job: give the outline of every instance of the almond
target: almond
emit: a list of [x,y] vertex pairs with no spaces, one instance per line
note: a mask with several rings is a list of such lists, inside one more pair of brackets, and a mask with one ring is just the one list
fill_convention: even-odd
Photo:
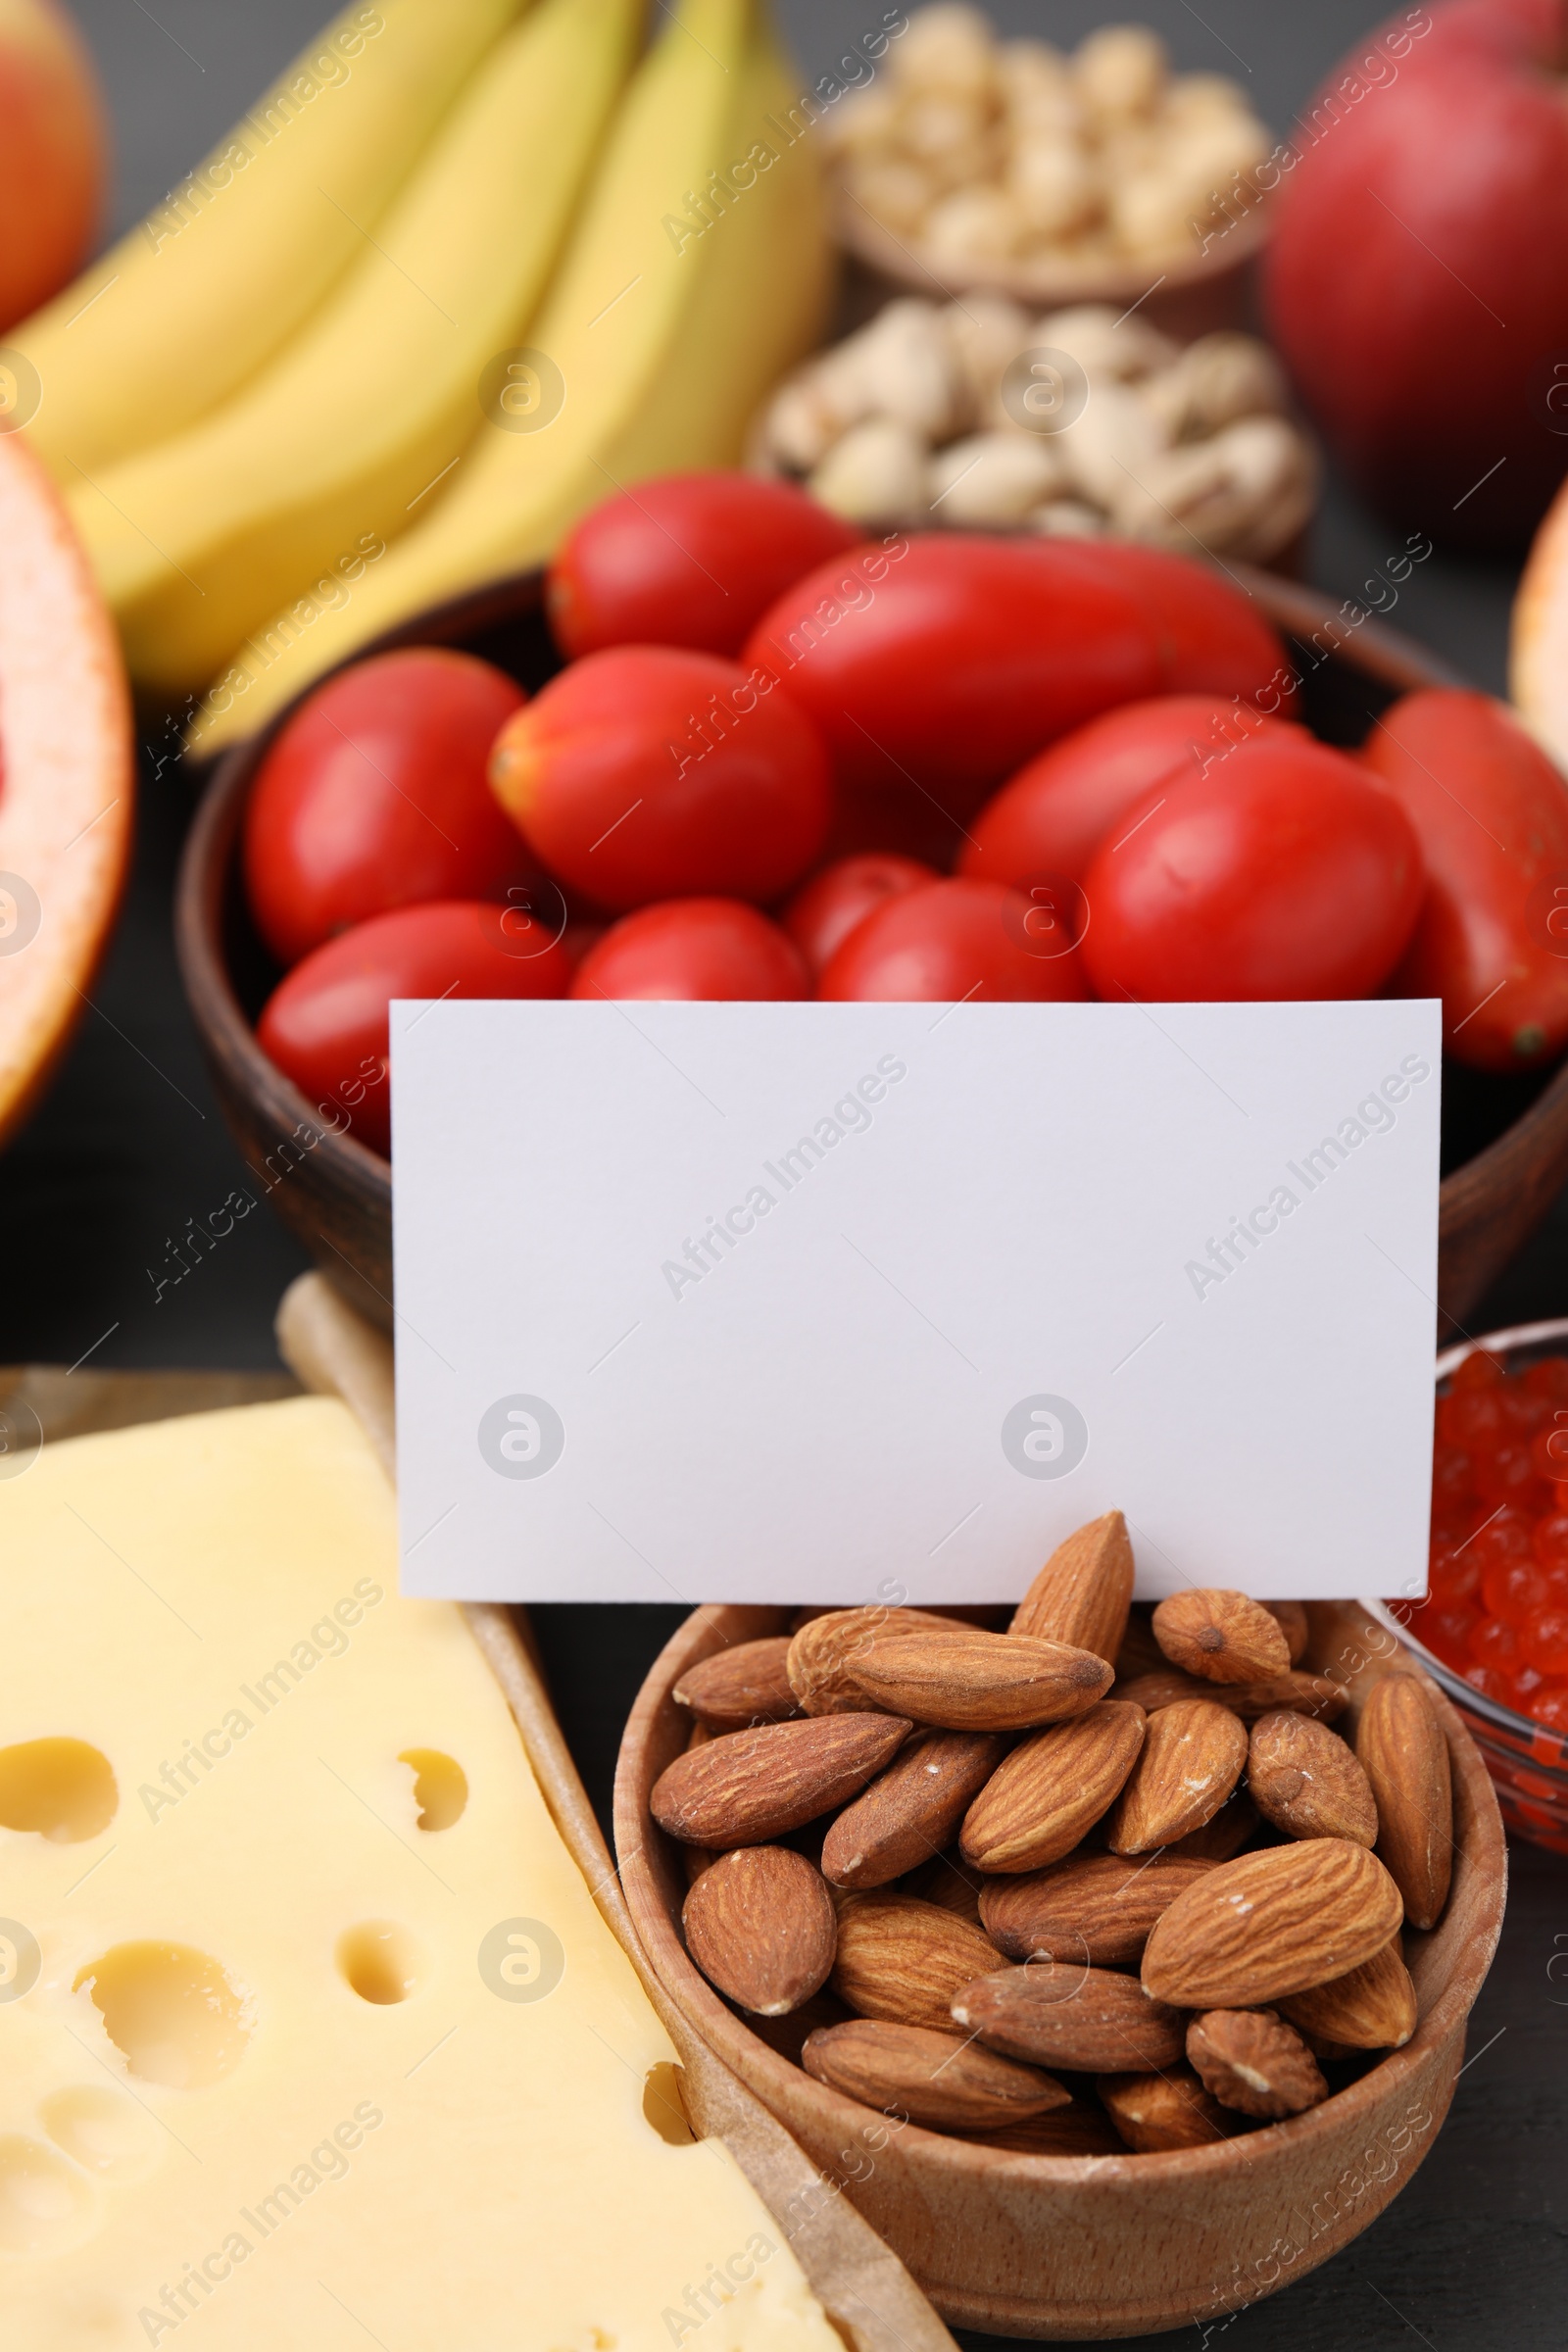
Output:
[[1400,2047],[1411,2038],[1419,2019],[1415,1987],[1402,1959],[1398,1936],[1363,1964],[1329,1982],[1279,2000],[1282,2014],[1305,2034],[1348,2050]]
[[1244,1684],[1279,1676],[1291,1670],[1289,1647],[1283,1629],[1260,1603],[1234,1590],[1191,1589],[1158,1602],[1152,1623],[1160,1649],[1179,1668],[1210,1683]]
[[1275,1826],[1296,1838],[1342,1838],[1371,1847],[1378,1837],[1378,1812],[1367,1776],[1347,1742],[1317,1720],[1286,1710],[1260,1716],[1251,1731],[1248,1761],[1248,1787],[1260,1812]]
[[1111,1666],[1088,1651],[1048,1641],[966,1628],[900,1634],[875,1640],[855,1654],[849,1672],[867,1702],[919,1723],[969,1731],[1004,1731],[1029,1728],[1080,1715],[1103,1696],[1113,1678]]
[[1147,2071],[1174,2064],[1183,2052],[1184,2022],[1176,2010],[1147,1995],[1135,1978],[1113,1971],[1060,1963],[1037,1963],[988,1974],[960,1987],[952,2002],[953,2019],[991,2047],[1025,2062],[1097,2073]]
[[1150,1717],[1142,1750],[1110,1817],[1107,1840],[1111,1853],[1131,1856],[1161,1847],[1203,1826],[1224,1805],[1239,1781],[1249,1753],[1248,1732],[1233,1712],[1207,1699],[1179,1701]]
[[1016,2155],[1079,2158],[1120,2154],[1123,2144],[1111,2128],[1103,2111],[1091,2102],[1074,2099],[1070,2104],[1032,2121],[990,2132],[967,2132],[963,2135],[970,2145]]
[[854,1896],[839,1912],[837,1957],[832,1978],[833,1991],[859,2015],[951,2032],[950,2006],[955,1990],[995,1962],[995,1951],[980,1930],[948,1911],[906,1896],[879,1892]]
[[1074,1532],[1055,1548],[1034,1579],[1010,1623],[1011,1634],[1047,1640],[1086,1650],[1107,1661],[1115,1659],[1126,1630],[1134,1584],[1134,1558],[1122,1511],[1113,1509]]
[[1139,1708],[1107,1700],[1073,1721],[1037,1734],[1011,1750],[971,1805],[965,1817],[959,1842],[963,1858],[982,1872],[1015,1874],[1033,1870],[1067,1854],[1112,1802],[1132,1770],[1143,1742],[1146,1719]]
[[1259,1815],[1245,1788],[1240,1786],[1208,1823],[1164,1849],[1168,1859],[1183,1858],[1211,1861],[1228,1861],[1246,1845],[1259,1827]]
[[1039,1958],[1111,1965],[1138,1961],[1154,1924],[1175,1897],[1214,1865],[1200,1861],[1177,1861],[1164,1853],[1137,1863],[1112,1854],[1075,1854],[1027,1876],[986,1879],[980,1894],[980,1921],[997,1949],[1017,1962]]
[[856,2020],[812,2034],[803,2046],[801,2062],[806,2072],[834,2089],[883,2113],[904,2116],[917,2124],[938,2129],[989,2130],[1026,2121],[1071,2104],[1071,2094],[1050,2075],[1003,2058],[952,2033],[881,2021]]
[[1450,1763],[1446,1740],[1427,1689],[1416,1676],[1398,1671],[1378,1680],[1364,1702],[1356,1734],[1356,1752],[1375,1797],[1379,1826],[1376,1849],[1401,1892],[1408,1924],[1425,1931],[1436,1925],[1447,1897],[1453,1853]]
[[1333,1722],[1349,1703],[1347,1688],[1329,1678],[1296,1671],[1256,1683],[1231,1685],[1209,1684],[1168,1669],[1162,1673],[1152,1673],[1115,1686],[1112,1696],[1138,1704],[1150,1715],[1184,1698],[1204,1698],[1232,1709],[1247,1724],[1265,1713],[1286,1709]]
[[1135,2152],[1152,2153],[1214,2144],[1241,2130],[1235,2114],[1221,2107],[1190,2069],[1181,2066],[1164,2072],[1103,2074],[1097,2079],[1097,2091],[1122,2141]]
[[1213,2009],[1192,2020],[1187,2033],[1187,2056],[1206,2089],[1223,2105],[1258,2118],[1275,2119],[1302,2112],[1326,2098],[1329,2086],[1318,2065],[1298,2034],[1270,2009]]
[[1152,1932],[1142,1961],[1142,1982],[1152,1996],[1190,2008],[1243,2008],[1266,2003],[1336,1977],[1371,1958],[1399,1928],[1402,1908],[1395,1882],[1365,1846],[1348,1840],[1316,1838],[1247,1854],[1205,1873],[1169,1905]]
[[709,1981],[743,2008],[771,2018],[798,2008],[824,1984],[834,1961],[837,1930],[833,1903],[821,1875],[804,1857],[778,1845],[745,1846],[724,1854],[690,1887],[681,1918],[690,1954]]
[[949,1843],[971,1800],[985,1785],[1002,1759],[1006,1743],[997,1735],[931,1730],[915,1732],[887,1769],[834,1822],[823,1844],[821,1863],[824,1875],[837,1886],[860,1888],[881,1886],[936,1855]]
[[675,1759],[657,1780],[649,1801],[654,1818],[668,1834],[686,1842],[713,1846],[765,1843],[846,1801],[890,1761],[911,1725],[885,1714],[864,1714],[776,1725],[720,1736]]
[[671,1696],[707,1727],[722,1732],[790,1719],[802,1712],[785,1671],[790,1640],[779,1635],[743,1643],[718,1651],[690,1668],[672,1688]]
[[1150,1607],[1144,1605],[1134,1607],[1129,1616],[1123,1639],[1114,1660],[1118,1680],[1128,1680],[1147,1673],[1168,1671],[1168,1664],[1154,1640]]
[[1262,1604],[1280,1625],[1286,1636],[1291,1667],[1298,1666],[1306,1649],[1310,1633],[1309,1622],[1304,1604],[1298,1601],[1276,1601]]
[[751,2032],[790,2064],[799,2065],[804,2044],[813,2032],[850,2021],[851,2011],[829,1991],[823,1988],[796,2009],[777,2018],[769,2018],[754,2013],[747,2020]]
[[902,1879],[897,1890],[931,1902],[978,1926],[982,1923],[979,1904],[984,1879],[954,1847]]
[[866,1702],[852,1680],[853,1661],[874,1641],[897,1633],[954,1629],[953,1621],[924,1610],[879,1605],[834,1610],[811,1617],[794,1633],[787,1655],[787,1679],[808,1715],[863,1711]]

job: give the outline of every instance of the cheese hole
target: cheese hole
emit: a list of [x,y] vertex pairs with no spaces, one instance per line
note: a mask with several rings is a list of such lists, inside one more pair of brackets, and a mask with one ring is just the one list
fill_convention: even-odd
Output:
[[354,1991],[365,2001],[377,2005],[393,2005],[410,1997],[419,1987],[423,1973],[419,1949],[407,1931],[388,1921],[368,1921],[346,1930],[337,1942],[336,1960],[339,1971]]
[[646,2076],[642,2106],[645,2119],[667,2144],[682,2146],[695,2144],[696,2138],[685,2112],[680,2070],[669,2061],[655,2063]]
[[418,1810],[417,1825],[420,1830],[438,1832],[451,1828],[462,1816],[468,1798],[468,1786],[465,1772],[454,1758],[438,1750],[412,1748],[401,1753],[398,1760],[412,1768],[415,1774],[414,1796]]
[[77,1739],[59,1737],[33,1740],[0,1748],[0,1825],[16,1831],[32,1832],[58,1842],[79,1842],[98,1836],[112,1821],[119,1801],[114,1770],[101,1750]]
[[226,2078],[238,2065],[246,2050],[250,2027],[242,1998],[218,1960],[194,1948],[170,1942],[138,1941],[117,1945],[79,1972],[73,1989],[88,1985],[109,2035],[139,2079],[177,2088],[204,2088]]
[[95,2217],[95,2198],[89,2182],[63,2158],[42,2143],[16,2133],[0,2137],[0,2248],[9,2253],[39,2256],[56,2254],[77,2244],[89,2233]]
[[50,2137],[86,2172],[118,2180],[132,2179],[150,2170],[159,2152],[159,2133],[151,2119],[122,2094],[105,2086],[75,2085],[51,2095],[39,2112]]

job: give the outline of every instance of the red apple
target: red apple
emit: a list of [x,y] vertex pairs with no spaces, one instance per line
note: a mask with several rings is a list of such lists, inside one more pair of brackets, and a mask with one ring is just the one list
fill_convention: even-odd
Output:
[[1568,466],[1568,7],[1563,0],[1452,0],[1392,19],[1346,59],[1319,94],[1283,174],[1264,292],[1272,330],[1311,410],[1360,490],[1390,515],[1456,545],[1503,551],[1524,541]]
[[72,20],[56,0],[0,0],[0,332],[26,316],[68,282],[83,261],[97,228],[105,174],[107,134],[102,101],[87,50]]

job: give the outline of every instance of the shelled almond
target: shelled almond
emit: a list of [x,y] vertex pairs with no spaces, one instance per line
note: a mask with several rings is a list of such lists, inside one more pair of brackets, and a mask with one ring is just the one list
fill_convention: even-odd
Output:
[[1131,1607],[1132,1554],[1121,1514],[1110,1511],[1056,1546],[1003,1633],[996,1614],[891,1607],[812,1611],[792,1632],[723,1649],[686,1671],[670,1694],[696,1728],[651,1791],[652,1818],[690,1857],[684,1926],[693,1961],[776,2049],[834,2090],[916,2125],[1016,2154],[1187,2149],[1299,2113],[1331,2094],[1326,2068],[1364,2064],[1408,2040],[1419,2021],[1399,1929],[1435,1925],[1446,1894],[1452,1822],[1446,1738],[1423,1683],[1392,1674],[1367,1696],[1353,1745],[1329,1726],[1350,1701],[1344,1684],[1307,1668],[1307,1612],[1218,1589],[1174,1594],[1152,1612]]

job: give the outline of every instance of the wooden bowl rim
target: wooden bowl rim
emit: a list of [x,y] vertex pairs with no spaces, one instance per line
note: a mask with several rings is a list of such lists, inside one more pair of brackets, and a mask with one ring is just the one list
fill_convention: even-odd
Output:
[[1157,293],[1161,301],[1242,272],[1267,243],[1272,227],[1272,203],[1264,194],[1236,221],[1215,235],[1210,251],[1199,250],[1188,262],[1139,263],[1105,267],[1099,274],[1078,274],[1047,264],[1005,263],[956,266],[940,263],[916,245],[905,243],[854,196],[840,173],[833,188],[834,228],[840,244],[856,260],[881,277],[907,290],[954,300],[967,293],[1003,295],[1039,312],[1090,306],[1117,306]]
[[[922,2154],[979,2176],[990,2175],[1062,2188],[1091,2180],[1123,2179],[1131,2185],[1254,2169],[1268,2157],[1284,2158],[1315,2137],[1347,2130],[1396,2092],[1422,2058],[1463,2025],[1490,1968],[1500,1933],[1507,1886],[1507,1851],[1495,1791],[1485,1763],[1453,1706],[1413,1656],[1406,1653],[1400,1668],[1415,1673],[1433,1700],[1447,1739],[1451,1767],[1464,1788],[1477,1829],[1479,1850],[1457,1855],[1459,1867],[1477,1873],[1484,1899],[1484,1927],[1461,1945],[1452,1971],[1409,2041],[1315,2108],[1209,2147],[1141,2154],[1130,2149],[1084,2156],[1046,2155],[999,2149],[907,2124]],[[725,1619],[788,1615],[749,1604],[711,1603],[695,1608],[653,1662],[626,1722],[615,1774],[613,1826],[617,1862],[629,1908],[648,1958],[674,2000],[745,2081],[766,2082],[765,2103],[787,2124],[803,2100],[838,2132],[854,2132],[871,2110],[819,2082],[774,2051],[732,2011],[696,1968],[655,1885],[646,1840],[663,1835],[650,1819],[640,1789],[648,1749],[673,1684],[694,1662],[728,1644]]]
[[[222,1058],[249,1101],[284,1134],[320,1121],[307,1098],[265,1056],[234,991],[221,951],[221,911],[239,840],[245,800],[266,751],[303,702],[330,677],[361,661],[413,644],[455,642],[540,607],[545,570],[531,566],[438,604],[373,639],[306,686],[255,733],[231,747],[214,764],[181,857],[174,896],[174,941],[184,991],[205,1049]],[[1257,603],[1276,628],[1304,642],[1326,635],[1332,658],[1400,692],[1465,683],[1461,675],[1406,634],[1371,616],[1352,629],[1345,624],[1342,607],[1319,592],[1244,564],[1218,566]],[[1485,1201],[1522,1181],[1542,1142],[1568,1127],[1568,1063],[1566,1058],[1531,1105],[1494,1140],[1442,1180],[1439,1220],[1445,1233],[1462,1228]],[[349,1134],[323,1128],[318,1149],[369,1210],[391,1220],[391,1162]]]

